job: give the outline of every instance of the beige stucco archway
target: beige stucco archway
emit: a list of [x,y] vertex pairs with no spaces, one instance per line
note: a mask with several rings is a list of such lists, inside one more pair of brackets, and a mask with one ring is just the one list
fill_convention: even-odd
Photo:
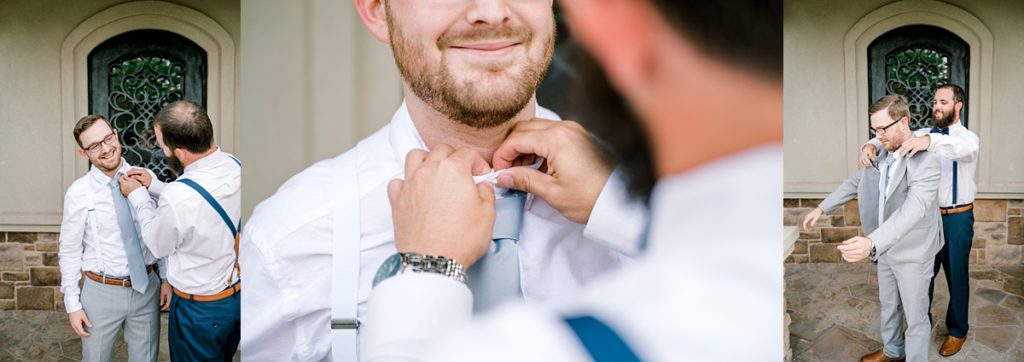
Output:
[[[845,104],[848,145],[860,145],[868,138],[867,128],[863,126],[868,117],[867,111],[869,87],[868,80],[868,47],[872,41],[889,31],[906,25],[930,25],[943,28],[955,34],[965,41],[970,47],[969,82],[968,94],[970,128],[983,139],[991,139],[988,134],[992,107],[991,101],[993,50],[993,37],[987,26],[972,14],[956,6],[932,0],[905,0],[882,6],[861,18],[846,34],[844,45],[844,62],[846,89]],[[989,157],[981,157],[979,161],[979,184],[988,184]],[[860,147],[847,147],[847,159],[856,159]],[[980,153],[988,154],[988,143],[982,141]],[[857,163],[850,163],[849,174],[856,172]]]
[[236,101],[235,78],[235,44],[228,32],[209,16],[190,8],[176,4],[158,1],[140,1],[112,6],[88,18],[71,31],[62,43],[60,60],[61,98],[62,185],[66,188],[79,176],[87,171],[88,163],[75,153],[77,146],[70,133],[76,120],[88,112],[88,55],[97,46],[107,39],[129,31],[145,29],[164,30],[178,34],[194,42],[207,52],[207,108],[213,123],[218,144],[227,150],[235,149],[235,105]]

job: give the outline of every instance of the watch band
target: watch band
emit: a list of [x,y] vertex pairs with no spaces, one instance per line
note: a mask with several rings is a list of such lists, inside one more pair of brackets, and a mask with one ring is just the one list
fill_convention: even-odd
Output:
[[440,274],[454,280],[465,284],[467,280],[464,267],[455,260],[439,256],[432,256],[415,253],[396,253],[385,260],[379,268],[375,276],[372,284],[374,287],[381,282],[393,276],[407,272],[427,272]]

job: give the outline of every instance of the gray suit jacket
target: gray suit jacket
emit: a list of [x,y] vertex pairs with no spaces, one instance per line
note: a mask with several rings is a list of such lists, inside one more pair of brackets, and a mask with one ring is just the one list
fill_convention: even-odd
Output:
[[[868,238],[872,240],[875,250],[875,260],[884,255],[892,262],[924,262],[934,257],[943,245],[942,230],[937,198],[938,185],[940,177],[940,157],[923,150],[910,158],[905,158],[893,166],[897,168],[889,182],[884,210],[884,223],[878,225],[880,171],[872,167],[863,168],[848,179],[818,205],[827,214],[855,197],[858,198],[862,227]],[[885,160],[889,153],[883,148],[877,160]]]

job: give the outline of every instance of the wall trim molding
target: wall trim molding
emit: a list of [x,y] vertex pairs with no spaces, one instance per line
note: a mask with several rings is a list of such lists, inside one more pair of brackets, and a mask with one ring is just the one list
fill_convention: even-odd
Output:
[[[970,55],[968,96],[970,127],[982,140],[979,151],[978,180],[978,198],[1013,195],[1019,198],[1024,196],[1024,183],[1005,183],[993,184],[990,179],[991,165],[990,143],[983,141],[991,139],[993,46],[993,37],[987,26],[979,19],[962,8],[935,0],[906,0],[892,3],[878,8],[864,16],[851,27],[844,39],[845,100],[847,159],[856,160],[859,153],[859,147],[868,137],[867,129],[862,125],[869,117],[866,107],[869,103],[868,64],[867,50],[871,42],[888,31],[907,25],[931,25],[943,28],[957,35],[970,46]],[[857,171],[856,163],[849,163],[847,176]],[[812,193],[816,190],[799,188],[796,193]]]

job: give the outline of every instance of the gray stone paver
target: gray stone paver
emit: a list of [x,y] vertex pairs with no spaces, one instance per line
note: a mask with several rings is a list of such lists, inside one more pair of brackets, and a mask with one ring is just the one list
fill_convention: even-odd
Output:
[[[791,314],[790,343],[796,361],[810,361],[859,360],[860,356],[881,348],[879,325],[879,309],[876,270],[874,265],[867,263],[848,264],[788,264],[785,270],[787,311]],[[949,298],[944,276],[940,275],[936,280],[935,296],[932,307],[934,317],[929,361],[1024,361],[1024,297],[1018,294],[1024,282],[1024,266],[971,266],[970,331],[963,349],[956,355],[946,358],[940,356],[937,351],[947,333],[944,322],[944,316]]]
[[[11,361],[81,361],[81,340],[71,329],[65,313],[58,311],[0,311],[0,362]],[[161,313],[161,332],[158,361],[170,361],[167,343],[167,313]],[[114,348],[113,361],[127,361],[127,352],[123,337],[119,335]],[[235,353],[235,361],[240,361],[240,353]]]

